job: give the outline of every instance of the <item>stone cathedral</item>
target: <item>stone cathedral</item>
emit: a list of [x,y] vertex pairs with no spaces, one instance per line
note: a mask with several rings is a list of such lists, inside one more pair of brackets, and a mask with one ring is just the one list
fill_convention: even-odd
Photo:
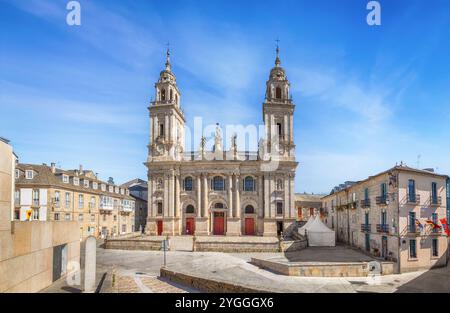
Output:
[[151,102],[149,109],[150,117],[150,135],[148,149],[148,158],[145,164],[148,169],[148,219],[146,233],[150,235],[193,235],[202,236],[213,235],[236,236],[276,236],[290,231],[296,218],[294,200],[294,180],[296,167],[293,131],[293,116],[295,107],[289,92],[290,85],[284,69],[280,66],[279,51],[277,46],[275,64],[266,83],[266,92],[262,110],[265,133],[263,138],[258,142],[258,152],[238,151],[234,134],[229,150],[224,152],[220,126],[217,126],[214,145],[212,151],[205,151],[205,137],[200,141],[198,151],[185,151],[185,116],[180,106],[181,94],[171,67],[169,49],[164,69],[155,85],[155,101]]

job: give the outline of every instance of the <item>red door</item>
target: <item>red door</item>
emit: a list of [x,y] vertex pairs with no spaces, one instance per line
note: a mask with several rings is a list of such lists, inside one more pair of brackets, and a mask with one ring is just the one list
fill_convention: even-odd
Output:
[[186,218],[186,229],[185,233],[188,235],[193,235],[195,231],[195,225],[194,218]]
[[163,221],[157,221],[157,233],[158,235],[162,235],[163,229]]
[[215,212],[214,215],[213,235],[224,235],[224,212]]
[[302,209],[300,206],[298,209],[298,220],[302,220]]
[[245,218],[245,234],[248,235],[254,235],[254,219],[252,218]]

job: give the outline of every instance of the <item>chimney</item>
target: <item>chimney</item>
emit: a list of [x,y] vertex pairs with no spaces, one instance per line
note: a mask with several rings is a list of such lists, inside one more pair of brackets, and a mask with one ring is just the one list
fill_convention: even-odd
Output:
[[80,175],[83,175],[83,164],[82,166],[80,163],[79,168]]
[[56,172],[56,164],[52,162],[51,165],[51,170],[53,174]]
[[79,176],[79,171],[77,170],[75,170],[75,176]]

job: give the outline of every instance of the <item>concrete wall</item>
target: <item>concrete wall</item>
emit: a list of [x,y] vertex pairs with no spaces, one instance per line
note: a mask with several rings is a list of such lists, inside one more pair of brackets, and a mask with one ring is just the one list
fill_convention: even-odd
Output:
[[78,227],[77,222],[43,222],[39,221],[25,222],[16,221],[11,223],[12,227],[11,232],[3,232],[0,236],[0,292],[36,292],[48,286],[52,283],[53,273],[53,247],[65,244],[67,244],[67,264],[80,261],[80,245]]

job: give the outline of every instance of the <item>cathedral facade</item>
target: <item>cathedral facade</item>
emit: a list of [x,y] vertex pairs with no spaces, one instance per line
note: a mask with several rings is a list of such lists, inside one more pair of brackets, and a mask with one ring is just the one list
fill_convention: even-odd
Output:
[[262,107],[265,134],[258,144],[258,152],[238,151],[235,134],[228,150],[224,151],[220,126],[216,127],[215,143],[212,151],[205,151],[205,138],[202,138],[198,151],[185,151],[185,117],[180,105],[181,95],[171,68],[169,51],[164,69],[155,85],[155,100],[150,103],[150,135],[148,149],[148,158],[145,164],[148,169],[148,213],[146,233],[150,235],[179,235],[274,236],[289,232],[296,220],[294,188],[294,180],[296,167],[293,128],[294,105],[289,92],[290,85],[284,69],[280,66],[279,51],[277,46],[275,65],[271,70],[266,86],[265,100]]

